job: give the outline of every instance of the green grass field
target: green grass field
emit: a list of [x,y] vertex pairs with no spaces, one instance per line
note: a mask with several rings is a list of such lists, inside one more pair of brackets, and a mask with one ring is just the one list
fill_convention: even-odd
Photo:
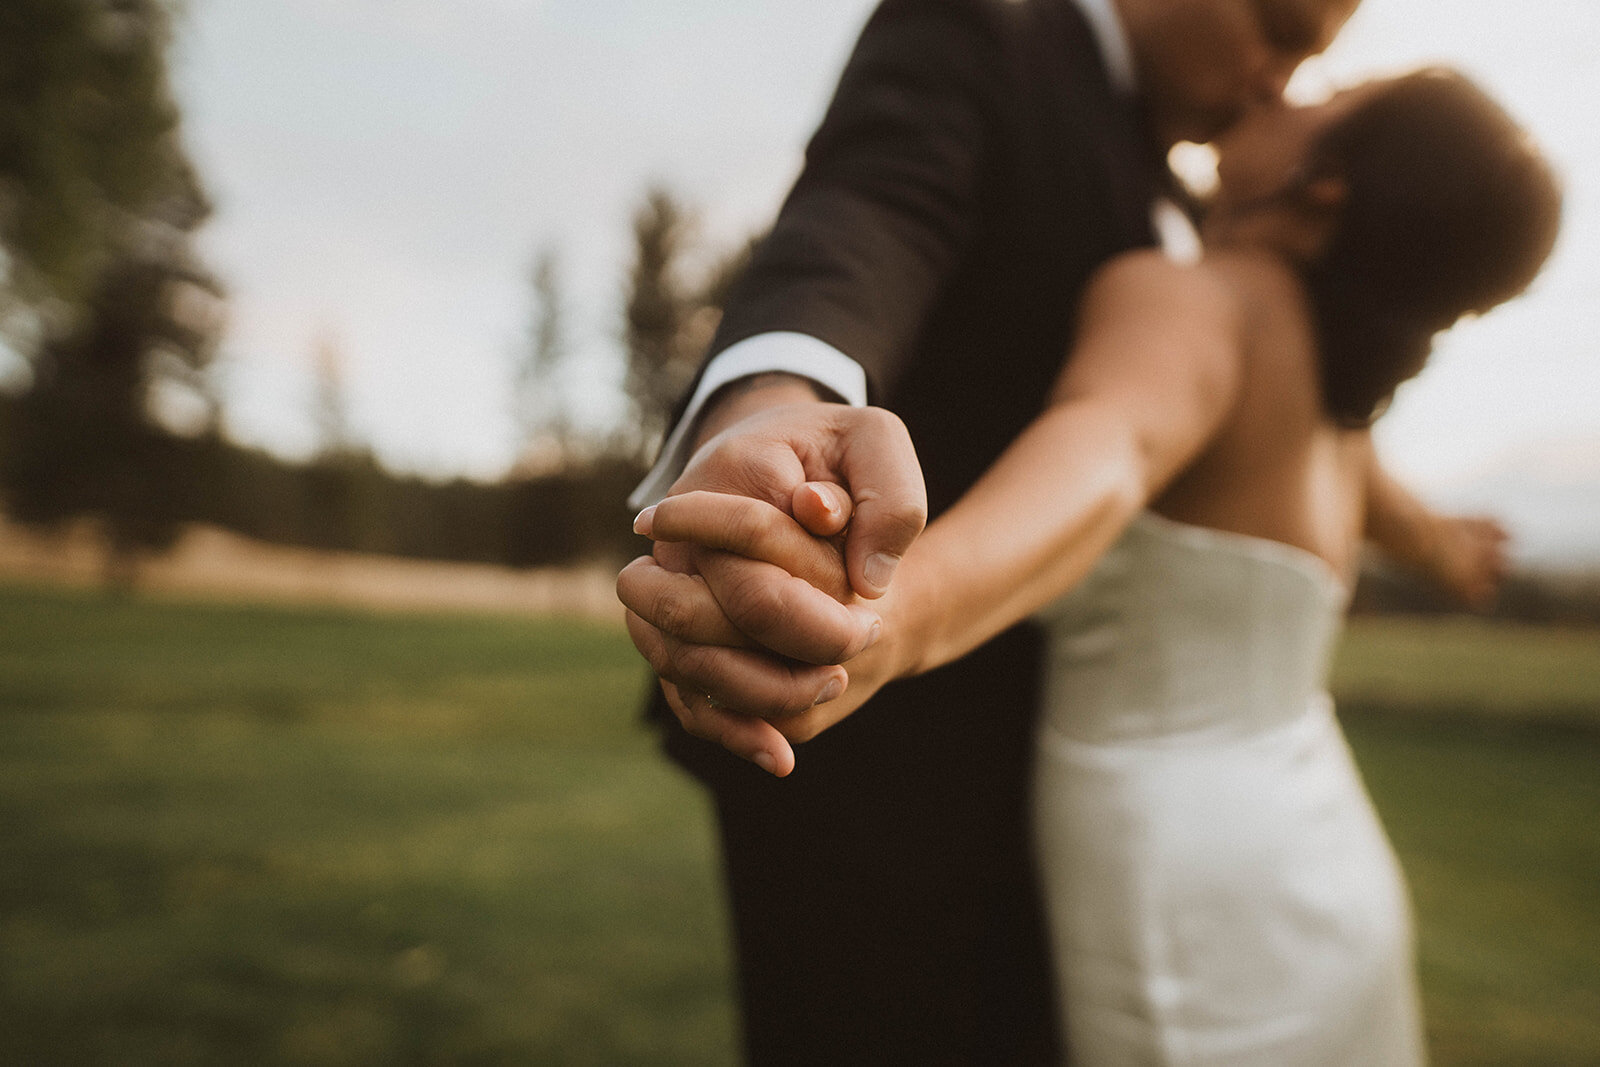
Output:
[[[184,605],[0,586],[0,1063],[399,1063],[719,1064],[736,1058],[713,846],[701,797],[660,761],[633,716],[645,680],[620,632],[565,622]],[[1353,744],[1413,882],[1434,1059],[1439,1064],[1600,1063],[1600,635],[1447,623],[1362,623],[1354,628],[1337,671]]]

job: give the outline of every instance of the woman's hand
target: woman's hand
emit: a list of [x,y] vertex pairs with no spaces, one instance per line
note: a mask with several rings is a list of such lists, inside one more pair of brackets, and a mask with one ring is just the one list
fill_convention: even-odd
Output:
[[1427,576],[1446,592],[1472,608],[1481,610],[1491,606],[1509,569],[1507,550],[1510,535],[1497,520],[1489,517],[1467,516],[1437,516],[1431,533],[1432,547],[1423,564]]
[[[809,739],[855,710],[894,674],[893,660],[883,652],[863,659],[883,634],[882,609],[893,594],[868,603],[851,592],[842,547],[852,515],[852,501],[844,489],[831,483],[813,482],[798,486],[790,503],[794,518],[768,503],[737,495],[703,492],[676,494],[640,515],[636,530],[658,541],[653,555],[636,560],[619,576],[618,594],[628,608],[630,633],[659,676],[670,707],[688,732],[716,743],[782,777],[792,769],[795,760],[789,742]],[[692,568],[673,557],[692,545],[695,553]],[[660,631],[640,616],[669,621]]]
[[916,555],[914,547],[905,557],[897,574],[895,584],[885,596],[872,604],[882,619],[881,634],[877,640],[858,655],[842,664],[847,673],[847,683],[840,694],[796,714],[772,718],[767,721],[789,742],[802,744],[854,714],[888,683],[917,673],[917,651],[923,643],[917,638],[918,624],[916,612],[906,606],[916,594]]
[[1509,569],[1507,550],[1509,535],[1497,520],[1490,517],[1445,515],[1434,511],[1386,472],[1378,460],[1367,433],[1366,536],[1393,559],[1468,606],[1481,610],[1491,605]]

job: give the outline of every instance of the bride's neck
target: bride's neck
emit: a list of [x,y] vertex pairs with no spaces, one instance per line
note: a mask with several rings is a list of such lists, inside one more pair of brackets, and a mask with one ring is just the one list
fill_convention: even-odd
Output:
[[1199,229],[1203,247],[1210,251],[1245,252],[1281,259],[1289,266],[1299,268],[1312,260],[1320,248],[1321,241],[1275,212],[1266,210],[1237,212],[1223,209],[1209,212],[1201,221]]

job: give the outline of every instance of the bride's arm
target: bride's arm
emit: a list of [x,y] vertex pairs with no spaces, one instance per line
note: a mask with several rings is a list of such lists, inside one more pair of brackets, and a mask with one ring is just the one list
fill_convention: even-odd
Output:
[[1047,407],[959,501],[930,526],[905,557],[912,579],[904,584],[905,609],[890,605],[884,633],[899,623],[908,639],[896,667],[899,675],[919,673],[956,659],[1068,590],[1083,577],[1139,511],[1196,458],[1220,427],[1237,396],[1242,361],[1241,314],[1231,290],[1207,268],[1174,264],[1153,251],[1120,257],[1092,281],[1081,308],[1078,338]]
[[1506,546],[1509,536],[1499,522],[1491,517],[1443,515],[1432,510],[1384,470],[1369,442],[1366,488],[1365,536],[1400,565],[1423,577],[1469,606],[1482,609],[1492,602],[1508,569]]
[[[1083,576],[1138,511],[1198,455],[1223,422],[1237,394],[1241,367],[1241,314],[1231,290],[1206,267],[1179,266],[1152,252],[1119,257],[1096,275],[1081,304],[1077,342],[1045,410],[957,503],[932,524],[907,552],[890,593],[870,606],[883,616],[882,639],[846,664],[851,681],[843,695],[801,713],[770,720],[790,740],[806,740],[851,713],[887,681],[937,667],[969,651],[1056,597]],[[778,558],[759,547],[800,539],[799,527],[770,507],[744,524],[752,542],[717,546],[748,556]],[[650,535],[662,540],[695,539],[703,533],[693,523],[708,512],[705,500],[680,504],[669,497],[653,513]],[[737,716],[723,709],[694,707],[679,712],[704,722],[702,736],[726,737]],[[730,497],[725,506],[751,508],[747,502]],[[782,752],[776,762],[786,770],[792,757]]]

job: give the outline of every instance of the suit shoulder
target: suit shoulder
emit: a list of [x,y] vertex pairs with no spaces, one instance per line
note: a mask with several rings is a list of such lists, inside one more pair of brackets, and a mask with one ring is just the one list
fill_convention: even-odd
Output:
[[870,16],[863,31],[864,40],[882,32],[892,32],[907,26],[941,26],[963,33],[996,40],[1029,36],[1064,15],[1071,20],[1081,18],[1072,0],[884,0]]

